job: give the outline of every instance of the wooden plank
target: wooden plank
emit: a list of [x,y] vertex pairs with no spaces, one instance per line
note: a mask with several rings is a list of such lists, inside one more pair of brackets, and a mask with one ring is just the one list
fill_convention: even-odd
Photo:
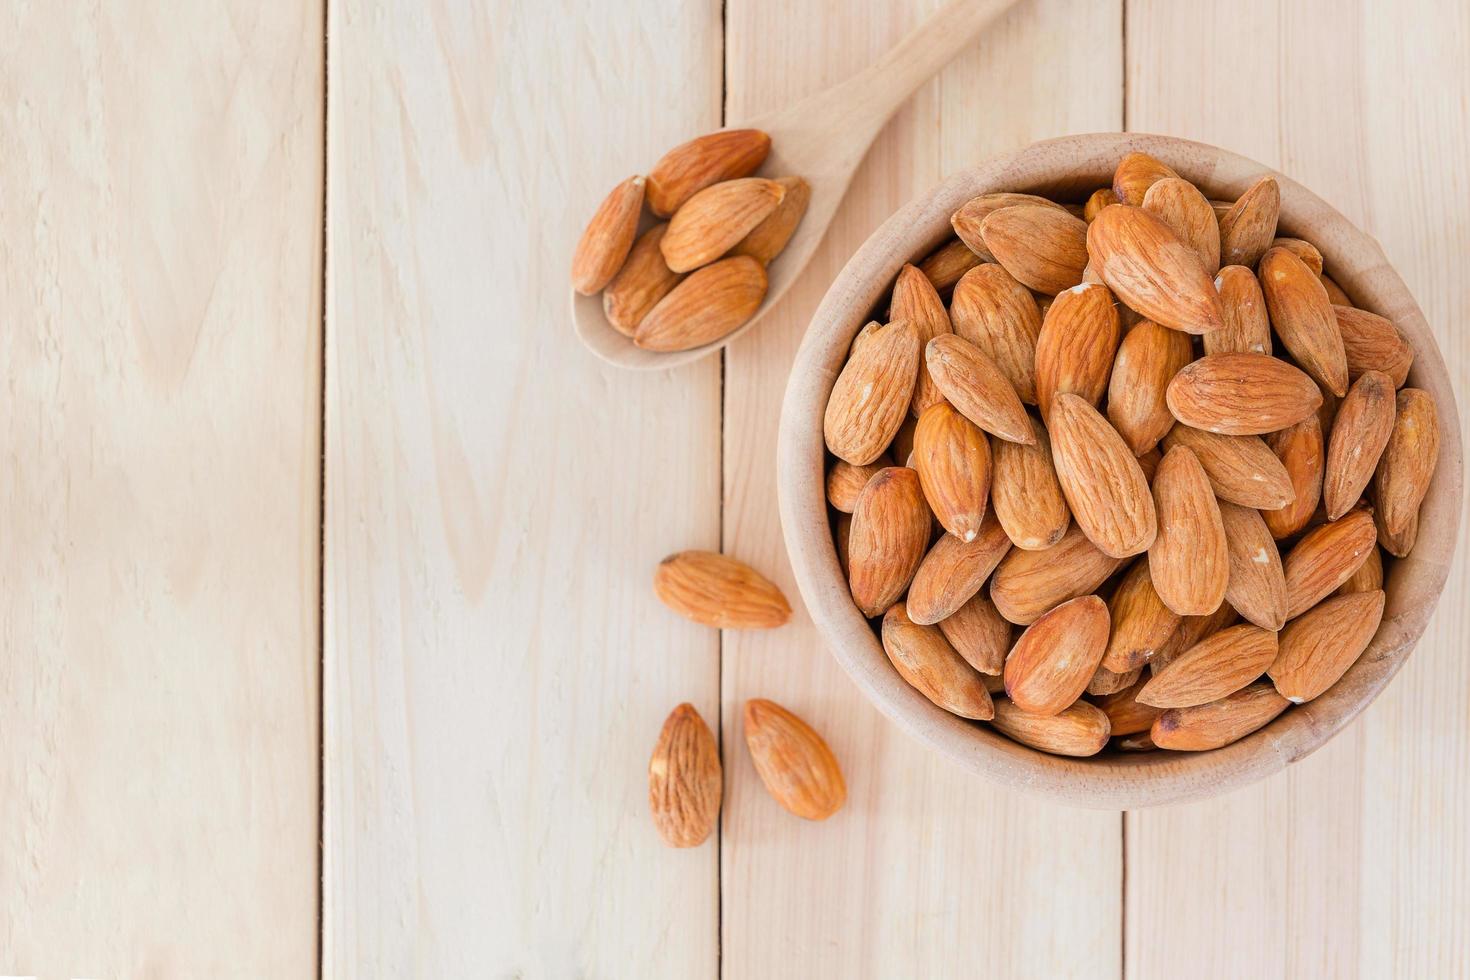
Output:
[[168,8],[131,1],[106,4],[9,4],[0,22],[0,310],[5,310],[3,439],[0,694],[0,972],[49,976],[313,976],[317,965],[319,411],[323,54],[321,5],[209,1]]
[[520,2],[469,8],[410,0],[345,0],[332,6],[330,64],[327,509],[325,590],[326,708],[324,974],[408,976],[712,975],[717,961],[717,843],[679,852],[661,846],[647,813],[647,760],[666,713],[690,700],[714,726],[718,716],[718,634],[678,619],[655,601],[649,583],[658,560],[675,549],[719,546],[719,363],[715,358],[674,372],[621,374],[582,351],[570,330],[568,267],[581,227],[609,188],[680,140],[720,125],[720,4],[631,7]]
[[[1270,976],[1451,975],[1466,958],[1465,908],[1469,908],[1470,727],[1466,723],[1462,696],[1470,676],[1457,640],[1465,624],[1463,571],[1455,572],[1428,633],[1400,676],[1361,720],[1317,754],[1267,782],[1212,803],[1128,815],[1126,964],[1130,975]],[[1461,111],[1470,86],[1461,68],[1470,48],[1465,12],[1453,3],[1421,2],[1412,13],[1382,1],[1351,9],[1325,1],[1176,5],[1159,0],[1132,0],[1128,7],[1128,120],[1130,128],[1193,137],[1244,153],[1302,180],[1379,238],[1436,327],[1447,362],[1463,366],[1466,346],[1449,327],[1467,312],[1452,255],[1465,253],[1470,225],[1441,206],[1470,189],[1465,162],[1470,123]]]
[[[1118,815],[1070,810],[1020,796],[965,774],[906,739],[863,700],[824,649],[809,619],[799,609],[792,625],[770,633],[726,635],[723,658],[727,793],[722,844],[722,961],[725,976],[966,976],[980,963],[997,975],[1091,976],[1115,974],[1120,970],[1120,820]],[[1011,13],[902,110],[877,141],[806,276],[761,328],[728,349],[725,382],[725,546],[770,572],[796,601],[776,513],[773,447],[787,370],[809,315],[845,259],[896,207],[955,169],[1038,138],[1069,132],[1117,129],[1121,123],[1121,11],[1117,4],[1027,3]],[[938,4],[847,4],[840,13],[816,0],[778,6],[743,0],[726,5],[728,118],[770,109],[822,87],[867,64]],[[750,697],[769,697],[797,711],[826,736],[845,768],[850,794],[848,807],[824,824],[807,824],[785,813],[766,795],[741,743],[740,706]]]

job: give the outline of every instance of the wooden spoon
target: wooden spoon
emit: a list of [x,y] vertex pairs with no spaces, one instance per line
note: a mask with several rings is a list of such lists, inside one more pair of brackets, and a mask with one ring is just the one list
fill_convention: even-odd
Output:
[[585,296],[572,292],[572,313],[578,337],[598,356],[619,367],[642,370],[674,367],[713,353],[756,326],[799,276],[819,245],[851,180],[872,141],[898,107],[921,85],[965,48],[982,29],[1014,4],[1015,0],[952,0],[866,69],[844,81],[784,109],[740,121],[730,128],[757,128],[769,133],[773,145],[761,171],[767,175],[803,177],[812,187],[807,212],[784,251],[769,264],[769,288],[762,304],[747,322],[718,341],[677,353],[642,350],[605,320],[601,294]]

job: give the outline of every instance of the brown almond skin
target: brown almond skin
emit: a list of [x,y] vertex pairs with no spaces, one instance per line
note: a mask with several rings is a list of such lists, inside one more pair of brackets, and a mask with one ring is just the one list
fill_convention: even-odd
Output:
[[917,473],[906,467],[889,467],[873,476],[860,494],[853,512],[849,546],[849,582],[855,604],[869,618],[881,615],[903,595],[925,555],[930,535],[931,514],[923,496]]
[[900,425],[888,448],[888,455],[895,460],[904,460],[904,465],[912,466],[913,461],[912,457],[914,440],[918,420],[912,416],[907,416]]
[[1422,389],[1406,388],[1397,393],[1395,421],[1377,468],[1374,481],[1376,503],[1384,525],[1391,535],[1403,534],[1408,530],[1411,520],[1415,520],[1433,477],[1439,456],[1440,436],[1437,411],[1433,398]]
[[1292,501],[1278,509],[1263,509],[1263,517],[1274,538],[1279,540],[1293,535],[1305,527],[1316,510],[1320,499],[1325,467],[1325,451],[1321,425],[1318,416],[1314,415],[1301,422],[1265,437],[1267,444],[1283,465],[1293,488]]
[[880,470],[893,465],[887,457],[881,455],[875,462],[862,466],[856,466],[840,459],[834,461],[827,474],[825,487],[827,500],[834,509],[849,514],[853,511],[859,494],[869,479]]
[[1112,593],[1108,603],[1112,630],[1101,664],[1104,669],[1121,673],[1139,669],[1173,636],[1180,623],[1180,616],[1163,603],[1153,585],[1149,561],[1139,559],[1127,571]]
[[1333,310],[1343,343],[1349,376],[1353,381],[1369,370],[1379,370],[1388,375],[1396,389],[1405,385],[1413,359],[1413,349],[1391,321],[1376,314],[1346,306],[1334,305]]
[[953,333],[943,333],[929,341],[925,351],[926,375],[934,386],[936,399],[946,400],[974,424],[1002,440],[1033,445],[1035,437],[1024,406],[1010,381],[992,360],[971,342]]
[[1140,207],[1145,202],[1147,191],[1158,181],[1173,178],[1177,179],[1179,175],[1166,165],[1149,155],[1136,151],[1125,154],[1115,170],[1112,187],[1113,193],[1119,203]]
[[[962,605],[951,615],[938,622],[938,627],[950,644],[972,667],[989,677],[997,676],[1002,673],[1005,658],[1010,648],[1012,625],[1001,616],[987,596],[980,592]],[[993,686],[987,686],[992,694],[998,689]]]
[[1242,624],[1218,632],[1185,651],[1152,677],[1136,697],[1143,703],[1162,708],[1182,708],[1206,704],[1223,698],[1243,688],[1260,677],[1273,662],[1277,654],[1277,633],[1249,624]]
[[1195,186],[1186,180],[1166,177],[1156,181],[1149,186],[1142,202],[1143,209],[1157,216],[1175,232],[1177,236],[1194,250],[1208,274],[1212,276],[1220,269],[1220,244],[1219,225],[1211,205]]
[[1005,662],[1004,677],[1007,697],[1022,710],[1038,715],[1056,715],[1076,701],[1084,692],[1099,664],[1108,640],[1109,622],[1106,604],[1094,594],[1071,599],[1044,614],[1024,631]]
[[1406,557],[1412,550],[1417,539],[1419,520],[1417,511],[1402,531],[1392,532],[1383,525],[1381,516],[1375,511],[1375,523],[1378,543],[1383,550],[1397,557]]
[[603,296],[604,313],[610,324],[629,337],[635,336],[637,326],[652,308],[683,279],[682,275],[669,269],[663,258],[659,244],[668,227],[666,223],[654,226],[637,239],[622,266],[606,287]]
[[852,521],[850,513],[839,513],[834,522],[834,546],[841,571],[844,579],[848,578],[850,572],[849,557],[849,549]]
[[[855,347],[833,387],[824,415],[824,437],[828,448],[834,455],[855,465],[865,465],[877,459],[889,444],[907,417],[918,370],[920,347],[915,326],[906,320],[888,324],[871,332],[868,339]],[[902,462],[904,457],[895,455],[896,461]]]
[[1082,273],[1088,262],[1087,224],[1063,210],[1031,204],[1000,208],[986,216],[981,225],[981,233],[986,247],[1001,265],[1018,281],[1029,288],[1050,295],[1055,295],[1082,282]]
[[1084,206],[1084,219],[1089,223],[1094,220],[1096,216],[1103,208],[1120,202],[1115,191],[1110,187],[1098,189],[1091,194]]
[[1143,320],[1131,329],[1118,348],[1109,385],[1107,411],[1109,419],[1136,457],[1155,447],[1175,423],[1166,401],[1166,389],[1173,376],[1194,358],[1189,335]]
[[805,213],[810,201],[810,185],[800,176],[776,178],[783,189],[784,195],[776,209],[738,242],[731,250],[733,254],[748,255],[768,266],[786,247]]
[[764,266],[747,256],[736,256],[715,262],[690,274],[659,301],[640,321],[634,335],[634,343],[640,348],[657,351],[682,351],[717,341],[742,325],[756,312],[765,296],[768,284]]
[[692,271],[715,260],[731,250],[751,231],[775,211],[784,197],[785,188],[776,181],[751,177],[717,183],[697,192],[674,213],[659,247],[670,270],[682,273]]
[[1092,696],[1102,696],[1111,695],[1135,685],[1140,679],[1143,673],[1143,668],[1139,667],[1125,673],[1117,673],[1099,665],[1088,684],[1085,693]]
[[1079,701],[1057,714],[1048,716],[1030,714],[1006,699],[995,700],[993,726],[1012,739],[1030,747],[1058,755],[1081,757],[1094,755],[1107,745],[1110,729],[1107,715],[1090,703]]
[[1326,459],[1322,496],[1329,520],[1336,520],[1357,504],[1373,475],[1395,424],[1395,393],[1391,380],[1381,371],[1367,371],[1352,385],[1336,412]]
[[1219,507],[1205,472],[1191,449],[1178,445],[1166,453],[1157,470],[1152,488],[1159,531],[1148,553],[1152,581],[1163,603],[1180,615],[1206,615],[1217,609],[1224,598],[1229,578],[1229,555]]
[[633,244],[645,192],[645,177],[633,176],[616,186],[602,202],[587,226],[574,253],[571,274],[573,289],[584,295],[594,294],[606,286],[622,266]]
[[1224,314],[1224,327],[1203,336],[1205,354],[1227,353],[1231,352],[1272,354],[1270,323],[1264,296],[1257,278],[1252,270],[1243,266],[1233,265],[1222,267],[1214,280]]
[[1287,237],[1276,237],[1271,243],[1271,247],[1280,247],[1292,252],[1320,279],[1323,269],[1323,258],[1319,250],[1309,242],[1302,239]]
[[676,612],[698,623],[722,629],[761,629],[778,627],[789,621],[792,612],[789,604],[777,586],[745,563],[714,552],[691,550],[669,555],[659,564],[654,577],[654,590],[659,599]]
[[1265,176],[1252,185],[1219,219],[1220,226],[1222,263],[1226,265],[1238,265],[1254,268],[1275,237],[1280,207],[1279,186],[1273,177]]
[[1277,717],[1289,706],[1289,702],[1278,694],[1270,683],[1258,682],[1217,701],[1202,705],[1166,710],[1153,724],[1150,735],[1157,748],[1179,751],[1203,751],[1228,745],[1262,728]]
[[1359,658],[1376,633],[1382,617],[1386,596],[1380,589],[1337,596],[1323,602],[1287,625],[1280,635],[1279,651],[1268,672],[1277,691],[1289,701],[1300,704],[1314,699],[1332,687]]
[[1104,554],[1074,525],[1055,546],[1039,551],[1012,550],[1001,562],[991,579],[990,596],[997,610],[1009,621],[1018,625],[1030,625],[1045,612],[1070,599],[1093,592],[1121,566],[1121,560]]
[[679,848],[699,846],[710,835],[717,821],[722,798],[722,770],[717,744],[708,726],[691,704],[683,703],[676,707],[664,723],[649,763],[649,805],[657,831],[668,846]]
[[1376,532],[1371,511],[1360,509],[1351,512],[1338,520],[1315,527],[1300,539],[1285,557],[1283,564],[1288,596],[1287,618],[1293,619],[1310,609],[1345,582],[1364,562],[1376,539]]
[[1291,250],[1271,247],[1259,261],[1259,277],[1271,322],[1282,343],[1302,369],[1324,388],[1340,397],[1347,393],[1348,371],[1344,347],[1329,297],[1315,274]]
[[907,610],[913,621],[925,625],[935,624],[952,615],[979,591],[1012,546],[1003,529],[993,515],[987,515],[976,538],[966,543],[952,534],[944,534],[929,548],[909,587]]
[[936,336],[951,336],[951,323],[944,305],[933,285],[915,266],[906,264],[900,271],[895,282],[889,310],[889,321],[905,320],[914,323],[920,342],[921,356],[909,413],[917,417],[927,408],[945,399],[935,386],[922,353],[930,341]]
[[982,259],[961,241],[952,240],[928,255],[918,267],[943,298],[947,297],[958,282],[967,272],[981,264]]
[[1146,478],[1151,484],[1157,469],[1158,464],[1162,458],[1162,451],[1157,446],[1136,457]]
[[1376,547],[1371,549],[1362,566],[1339,587],[1334,595],[1343,595],[1380,590],[1384,588],[1384,569],[1381,549]]
[[1045,197],[1021,193],[997,192],[977,196],[969,201],[952,215],[951,224],[957,234],[974,255],[988,262],[994,262],[995,258],[984,243],[981,230],[984,219],[990,214],[1004,207],[1030,205],[1062,210],[1062,206]]
[[841,809],[846,800],[845,780],[835,757],[823,739],[799,717],[776,703],[761,698],[746,701],[743,714],[745,739],[757,772],[770,795],[789,812],[808,820],[825,820]]
[[1113,557],[1121,558],[1146,551],[1153,542],[1156,531],[1155,506],[1148,484],[1133,454],[1110,424],[1084,399],[1069,393],[1061,393],[1053,404],[1049,423],[1055,466],[1065,497],[1078,525],[1097,547]]
[[1111,292],[1101,284],[1085,283],[1058,294],[1046,313],[1036,345],[1036,398],[1044,420],[1056,395],[1063,392],[1075,393],[1096,407],[1106,389],[1121,337],[1121,326]]
[[1071,514],[1054,467],[1049,436],[1039,422],[1028,417],[1027,422],[1033,439],[1030,444],[998,440],[993,444],[991,507],[1010,540],[1019,548],[1035,551],[1051,547],[1061,540],[1071,522]]
[[1279,359],[1260,354],[1229,353],[1210,355],[1192,362],[1177,374],[1168,387],[1166,399],[1175,418],[1194,428],[1230,435],[1259,435],[1283,429],[1315,413],[1322,402],[1322,394],[1313,380],[1300,370]]
[[882,643],[887,656],[904,680],[939,707],[961,717],[987,721],[993,717],[993,704],[982,677],[949,643],[942,632],[935,626],[915,624],[909,617],[904,603],[899,601],[885,614],[882,626]]
[[1226,601],[1213,613],[1206,616],[1192,616],[1182,617],[1174,633],[1154,651],[1148,662],[1150,673],[1155,675],[1181,654],[1203,640],[1233,625],[1239,617],[1233,608]]
[[989,443],[984,433],[948,403],[942,401],[925,410],[919,418],[915,434],[914,457],[923,490],[930,507],[945,530],[963,541],[971,541],[978,535],[987,510],[991,477],[991,457]]
[[988,263],[967,271],[955,286],[949,311],[954,333],[973,344],[990,359],[1010,382],[1023,402],[1035,404],[1037,399],[1035,369],[1036,345],[1043,320],[1035,296],[998,264]]
[[1295,490],[1286,467],[1260,436],[1228,436],[1197,429],[1179,423],[1172,426],[1162,444],[1166,451],[1178,446],[1187,447],[1197,456],[1218,499],[1253,508],[1269,510],[1285,506],[1294,499]]
[[1105,283],[1127,307],[1163,326],[1193,334],[1204,334],[1224,326],[1222,306],[1210,275],[1195,252],[1161,219],[1140,208],[1115,205],[1104,209],[1087,228],[1087,247],[1093,263]]
[[1324,272],[1318,275],[1319,280],[1327,291],[1330,299],[1334,306],[1341,306],[1351,308],[1355,306],[1352,300],[1343,290],[1340,285]]
[[736,129],[707,134],[680,145],[665,154],[648,174],[647,204],[656,216],[667,218],[698,191],[718,182],[746,177],[756,171],[769,153],[770,137],[762,131],[751,129]]
[[1247,621],[1268,630],[1280,630],[1286,621],[1287,597],[1284,570],[1279,552],[1268,527],[1258,510],[1220,501],[1219,508],[1229,556],[1229,580],[1225,595],[1226,600]]
[[1108,716],[1112,737],[1148,732],[1154,722],[1164,709],[1138,702],[1137,696],[1148,681],[1138,680],[1124,689],[1108,695],[1097,702],[1097,706]]

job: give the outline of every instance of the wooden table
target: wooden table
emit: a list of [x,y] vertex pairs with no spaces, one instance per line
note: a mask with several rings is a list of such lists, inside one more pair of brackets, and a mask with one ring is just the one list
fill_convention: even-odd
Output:
[[[818,258],[775,316],[720,357],[661,374],[621,374],[584,354],[567,323],[566,267],[581,224],[607,188],[685,137],[804,95],[870,62],[939,1],[831,0],[611,3],[378,0],[12,3],[0,8],[0,289],[4,475],[0,483],[0,973],[51,977],[308,977],[533,977],[1452,977],[1470,964],[1470,673],[1465,571],[1457,569],[1424,642],[1381,699],[1331,746],[1276,778],[1209,804],[1125,814],[1064,810],[969,777],[906,740],[853,690],[800,612],[780,631],[722,635],[681,621],[655,602],[648,584],[657,559],[678,548],[721,548],[766,570],[796,599],[776,520],[773,451],[780,393],[806,318],[847,255],[892,209],[957,167],[1044,136],[1124,128],[1199,138],[1251,156],[1307,183],[1379,238],[1435,325],[1452,370],[1466,377],[1470,206],[1470,9],[1457,0],[1026,1],[903,108],[873,148]],[[720,838],[688,852],[663,849],[646,814],[646,759],[665,713],[684,699],[723,725],[727,792]],[[738,707],[754,695],[791,705],[827,735],[850,779],[849,806],[824,825],[794,820],[766,797],[739,742]]]

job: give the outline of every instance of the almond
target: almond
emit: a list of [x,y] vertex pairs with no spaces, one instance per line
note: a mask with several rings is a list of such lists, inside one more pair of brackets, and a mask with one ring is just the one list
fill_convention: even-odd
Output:
[[757,629],[781,626],[790,619],[791,609],[780,589],[745,563],[714,552],[690,550],[667,556],[658,566],[654,579],[654,590],[660,600],[676,612],[695,622],[722,629]]
[[1027,423],[1033,438],[1030,444],[1000,440],[993,445],[991,508],[1015,547],[1033,551],[1048,548],[1060,541],[1070,523],[1071,515],[1054,467],[1049,437],[1040,423],[1028,417]]
[[1020,625],[1029,625],[1047,611],[1070,599],[1093,592],[1121,565],[1121,560],[1103,554],[1077,527],[1072,527],[1055,546],[1039,551],[1012,550],[1000,563],[991,579],[990,596],[996,608],[1008,621]]
[[1200,462],[1218,499],[1251,508],[1271,510],[1285,506],[1294,499],[1295,490],[1285,465],[1260,436],[1228,436],[1193,428],[1179,423],[1171,428],[1163,443],[1165,451],[1180,446],[1189,448]]
[[1109,624],[1106,604],[1094,594],[1070,600],[1045,613],[1026,629],[1011,651],[1005,663],[1004,677],[1007,696],[1019,708],[1033,714],[1056,715],[1076,701],[1083,693],[1099,664],[1108,640]]
[[1289,701],[1299,704],[1314,699],[1332,687],[1362,654],[1378,629],[1385,604],[1385,593],[1379,589],[1330,598],[1288,624],[1281,634],[1278,653],[1268,672],[1278,692]]
[[888,455],[896,461],[903,460],[905,465],[912,466],[912,454],[915,434],[917,426],[917,419],[910,415],[906,415],[903,420],[889,445]]
[[1242,266],[1234,265],[1221,268],[1215,279],[1215,286],[1220,296],[1224,317],[1224,327],[1203,336],[1205,354],[1227,353],[1231,352],[1272,354],[1270,323],[1264,297],[1258,280],[1251,270]]
[[1084,207],[1084,218],[1089,224],[1103,208],[1120,202],[1116,194],[1110,186],[1094,191],[1089,197]]
[[1045,421],[1056,394],[1063,392],[1075,393],[1096,406],[1106,389],[1121,336],[1121,327],[1112,296],[1105,285],[1085,283],[1057,294],[1046,315],[1036,345],[1035,361],[1037,401]]
[[718,819],[722,793],[722,771],[718,749],[711,731],[692,705],[684,703],[677,706],[664,723],[649,763],[649,804],[657,831],[669,846],[680,848],[697,846],[709,837]]
[[1162,452],[1157,446],[1137,457],[1140,467],[1146,478],[1151,484],[1162,456]]
[[1413,359],[1413,350],[1393,323],[1387,319],[1367,311],[1335,305],[1333,309],[1343,343],[1349,377],[1355,380],[1368,370],[1380,370],[1389,376],[1395,388],[1400,388],[1405,384]]
[[770,795],[783,807],[794,815],[810,820],[824,820],[836,813],[846,802],[846,785],[837,760],[823,739],[799,717],[774,702],[762,699],[750,699],[743,708],[745,739],[757,772]]
[[1287,596],[1283,566],[1278,549],[1266,524],[1258,510],[1223,502],[1219,505],[1229,556],[1229,580],[1225,595],[1226,600],[1242,617],[1260,627],[1273,631],[1281,629],[1286,620]]
[[1321,424],[1317,416],[1313,415],[1296,424],[1266,436],[1267,444],[1283,465],[1293,489],[1291,502],[1278,509],[1264,509],[1263,516],[1274,538],[1279,539],[1291,536],[1305,527],[1315,511],[1320,500],[1325,468],[1325,455]]
[[1120,161],[1115,171],[1112,188],[1114,194],[1121,204],[1141,206],[1144,202],[1148,190],[1158,181],[1171,178],[1178,178],[1178,173],[1151,156],[1137,151],[1126,154]]
[[1277,633],[1244,623],[1219,632],[1188,649],[1151,677],[1137,696],[1141,702],[1163,708],[1182,708],[1205,704],[1227,696],[1243,688],[1261,676],[1275,659],[1277,652]]
[[1405,527],[1399,532],[1391,532],[1383,525],[1381,515],[1375,511],[1375,522],[1378,544],[1387,552],[1397,557],[1406,557],[1412,549],[1417,538],[1419,518],[1417,511]]
[[634,335],[634,343],[641,348],[658,351],[682,351],[716,341],[737,329],[755,313],[765,296],[768,284],[764,266],[748,256],[736,256],[715,262],[690,274],[661,299],[640,321]]
[[697,192],[715,183],[745,177],[755,172],[768,155],[771,140],[766,133],[752,129],[735,129],[717,132],[698,137],[672,149],[662,157],[648,175],[648,201],[651,211],[660,217],[668,217]]
[[1112,630],[1102,663],[1104,669],[1122,673],[1140,668],[1173,636],[1180,624],[1180,617],[1162,601],[1153,585],[1149,561],[1139,560],[1130,567],[1110,597],[1109,607]]
[[977,593],[1011,547],[1010,542],[993,515],[987,515],[977,536],[968,543],[951,534],[943,534],[929,549],[910,584],[907,605],[909,615],[919,624],[930,625],[948,618]]
[[1208,615],[1223,601],[1229,578],[1229,555],[1219,508],[1205,472],[1191,449],[1179,445],[1164,454],[1152,486],[1159,531],[1147,554],[1153,583],[1163,603],[1180,615]]
[[1140,680],[1121,690],[1103,698],[1096,704],[1109,718],[1112,737],[1148,732],[1156,718],[1162,713],[1163,709],[1138,702],[1137,696],[1147,682]]
[[1219,220],[1220,227],[1222,264],[1239,265],[1254,268],[1275,237],[1280,207],[1279,187],[1273,177],[1267,176],[1261,178],[1247,190]]
[[1128,307],[1163,326],[1200,335],[1224,326],[1222,307],[1212,279],[1194,251],[1161,219],[1140,208],[1117,205],[1105,208],[1087,228],[1087,249],[1104,282]]
[[897,671],[908,683],[940,708],[965,718],[987,720],[994,716],[992,700],[979,673],[951,646],[936,626],[915,624],[909,617],[904,603],[900,602],[889,609],[882,623],[882,642],[885,651]]
[[1217,701],[1197,706],[1167,710],[1153,723],[1150,736],[1157,747],[1170,750],[1197,751],[1219,748],[1232,743],[1262,728],[1282,713],[1290,705],[1269,683],[1258,682]]
[[636,327],[653,307],[682,280],[683,276],[670,270],[664,261],[659,244],[669,225],[665,223],[653,226],[636,241],[621,268],[607,285],[603,295],[604,312],[610,324],[630,338],[636,333]]
[[1186,616],[1181,619],[1177,628],[1164,643],[1157,647],[1148,661],[1151,674],[1161,671],[1178,656],[1204,639],[1230,627],[1238,618],[1236,611],[1225,601],[1215,612],[1205,616]]
[[862,466],[856,466],[840,459],[836,460],[828,470],[826,481],[826,494],[829,504],[837,510],[849,514],[853,511],[859,494],[868,481],[880,470],[893,465],[885,456],[881,456],[873,462]]
[[919,418],[915,434],[914,457],[924,494],[932,510],[945,530],[965,542],[972,541],[979,533],[988,504],[991,464],[989,443],[984,433],[949,404],[942,401],[927,408]]
[[1375,547],[1371,549],[1362,566],[1340,586],[1335,594],[1342,595],[1380,590],[1384,588],[1384,571],[1382,555],[1380,549]]
[[1036,403],[1035,363],[1037,338],[1043,321],[1034,296],[998,264],[985,264],[968,271],[955,286],[950,311],[954,333],[972,343],[991,360],[1010,382],[1023,402]]
[[1394,426],[1395,412],[1395,391],[1387,374],[1373,370],[1365,373],[1354,383],[1341,403],[1335,417],[1326,459],[1322,496],[1329,520],[1336,520],[1357,504],[1372,477]]
[[1421,389],[1405,388],[1398,392],[1396,399],[1396,414],[1390,435],[1375,473],[1375,498],[1385,527],[1391,535],[1403,534],[1416,517],[1434,474],[1439,456],[1440,436],[1436,405],[1431,396]]
[[1193,184],[1180,178],[1166,177],[1153,182],[1148,188],[1142,202],[1143,209],[1155,215],[1171,228],[1179,238],[1194,250],[1208,274],[1213,276],[1220,267],[1220,243],[1219,224],[1208,201]]
[[[987,596],[982,593],[974,596],[951,615],[939,622],[938,627],[954,649],[973,667],[984,675],[995,676],[1002,673],[1005,658],[1009,650],[1012,625],[1001,616]],[[994,687],[988,689],[994,694]]]
[[1053,404],[1049,424],[1055,466],[1065,497],[1079,527],[1104,553],[1120,558],[1146,551],[1153,542],[1156,530],[1155,509],[1149,486],[1136,460],[1120,436],[1090,404],[1076,395],[1062,392]]
[[1109,720],[1101,710],[1084,701],[1078,701],[1058,714],[1047,716],[1031,714],[1009,701],[1003,699],[995,701],[992,725],[999,731],[1026,746],[1059,755],[1081,757],[1094,755],[1106,746],[1109,735]]
[[1173,376],[1193,359],[1193,349],[1188,335],[1145,320],[1130,330],[1118,348],[1109,385],[1107,411],[1109,420],[1135,455],[1141,455],[1154,447],[1175,424],[1166,402],[1166,389]]
[[951,240],[937,249],[919,263],[919,269],[942,296],[948,295],[955,285],[967,272],[981,264],[982,260],[961,241]]
[[594,294],[606,286],[622,266],[634,242],[645,191],[645,177],[633,176],[616,186],[602,202],[584,231],[574,254],[571,274],[574,290],[585,295]]
[[855,465],[864,465],[876,459],[890,443],[906,417],[916,381],[920,352],[917,330],[912,323],[899,320],[872,332],[867,340],[856,346],[835,383],[825,411],[824,432],[827,447],[834,455]]
[[[915,266],[906,264],[900,271],[894,285],[889,312],[890,321],[906,320],[914,324],[919,338],[921,354],[930,340],[938,336],[951,336],[950,319],[942,301],[931,283]],[[931,377],[925,359],[921,357],[910,407],[911,414],[917,417],[926,408],[943,400]]]
[[1169,384],[1166,397],[1170,410],[1179,421],[1198,429],[1230,435],[1255,435],[1273,432],[1294,424],[1315,413],[1321,402],[1321,392],[1310,377],[1284,361],[1263,354],[1229,353],[1209,355],[1192,362],[1180,371]]
[[981,234],[986,247],[1013,277],[1027,287],[1049,295],[1054,295],[1082,282],[1082,271],[1088,262],[1087,224],[1063,210],[1031,204],[1001,208],[988,214],[981,224]]
[[928,372],[920,376],[932,379],[936,399],[946,399],[963,415],[978,427],[1006,441],[1031,444],[1035,441],[1030,421],[1014,386],[994,362],[973,343],[956,334],[943,333],[930,340],[924,353]]
[[732,249],[733,254],[748,255],[767,265],[784,250],[804,215],[810,200],[810,186],[802,177],[780,177],[776,181],[782,188],[784,193],[777,208],[750,231]]
[[1094,696],[1105,696],[1114,694],[1134,686],[1142,676],[1143,668],[1139,667],[1127,672],[1119,673],[1110,670],[1100,665],[1094,673],[1086,688],[1086,694]]
[[838,513],[834,525],[834,544],[840,569],[844,579],[848,578],[850,572],[849,557],[849,547],[852,522],[851,513]]
[[1062,207],[1049,199],[1032,194],[999,192],[981,195],[973,198],[952,215],[951,223],[956,233],[974,255],[991,263],[996,260],[984,242],[981,231],[983,221],[991,213],[1005,207],[1028,205],[1044,207],[1062,211]]
[[1314,528],[1301,538],[1285,557],[1284,566],[1288,598],[1287,618],[1292,619],[1307,611],[1345,582],[1364,562],[1375,541],[1376,533],[1371,513],[1364,508],[1351,512],[1340,519]]
[[785,195],[785,188],[775,181],[758,178],[742,178],[718,183],[698,191],[675,212],[660,243],[660,249],[669,268],[676,272],[688,272],[710,263],[732,249],[751,231],[775,211]]
[[1277,237],[1270,243],[1272,248],[1284,248],[1295,255],[1320,279],[1323,268],[1323,257],[1316,247],[1309,242],[1301,239],[1288,237]]
[[931,515],[922,493],[917,472],[906,467],[891,467],[882,470],[870,479],[859,496],[854,509],[849,544],[849,581],[854,602],[866,617],[872,618],[882,614],[903,595],[924,557],[930,535]]
[[1283,344],[1302,368],[1324,388],[1339,396],[1345,395],[1348,382],[1348,372],[1344,346],[1333,309],[1325,289],[1314,273],[1290,250],[1271,247],[1260,260],[1259,276],[1270,319]]
[[1318,275],[1319,280],[1327,291],[1331,302],[1336,306],[1353,307],[1354,303],[1343,290],[1339,284],[1324,272]]

